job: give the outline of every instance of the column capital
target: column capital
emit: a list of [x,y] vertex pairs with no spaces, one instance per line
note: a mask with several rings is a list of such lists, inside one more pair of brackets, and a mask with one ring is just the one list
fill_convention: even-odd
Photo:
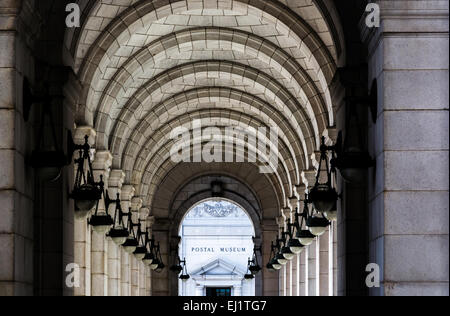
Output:
[[97,134],[94,128],[87,126],[80,126],[75,129],[73,136],[73,141],[77,144],[81,145],[85,143],[85,136],[88,136],[88,143],[92,148],[95,144]]
[[302,196],[305,194],[306,189],[306,185],[304,184],[299,184],[301,185],[296,185],[295,188],[296,193],[299,200],[301,200]]
[[[299,200],[297,196],[295,195],[294,195],[289,198],[289,203],[292,211],[296,209],[295,208],[299,207],[298,206],[298,200]],[[294,188],[294,193],[296,193],[295,190]]]
[[306,170],[308,171],[303,171],[301,175],[302,179],[303,182],[306,188],[311,188],[315,185],[316,177],[316,171],[314,170]]
[[337,140],[339,132],[338,131],[336,127],[329,127],[324,131],[323,135],[325,138],[325,142],[327,146],[331,146],[335,144]]
[[155,217],[153,216],[148,216],[146,220],[147,226],[148,228],[152,228],[152,227],[155,222]]
[[109,171],[110,168],[112,164],[113,157],[109,151],[98,151],[95,153],[95,157],[93,163],[93,169],[96,170],[105,171]]
[[276,218],[277,224],[279,229],[282,228],[286,227],[285,226],[285,220],[286,218],[284,217],[284,213],[282,210],[283,215]]
[[131,208],[133,212],[137,212],[141,209],[143,202],[143,200],[141,198],[137,197],[133,197],[131,200]]
[[131,201],[135,193],[135,187],[132,185],[126,184],[122,186],[121,193],[121,200],[124,201]]
[[109,187],[112,187],[121,188],[123,183],[125,179],[125,174],[122,170],[116,169],[115,169],[110,172],[108,184],[109,184]]
[[[285,219],[290,219],[292,211],[290,207],[286,207],[285,209],[284,207],[282,211],[284,219],[287,220]],[[284,224],[283,222],[283,226],[284,228]]]
[[150,211],[148,208],[140,208],[139,212],[140,218],[140,219],[145,221],[149,215]]
[[319,164],[321,155],[320,151],[316,151],[312,154],[311,155],[311,161],[312,165],[315,170],[315,173],[319,168]]

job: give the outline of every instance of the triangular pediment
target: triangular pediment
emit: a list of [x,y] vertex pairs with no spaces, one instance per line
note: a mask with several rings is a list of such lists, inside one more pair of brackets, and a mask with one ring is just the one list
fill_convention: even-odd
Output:
[[244,272],[243,272],[234,265],[222,259],[217,259],[207,264],[194,272],[193,275],[203,276],[210,275],[229,275],[242,276],[246,273]]

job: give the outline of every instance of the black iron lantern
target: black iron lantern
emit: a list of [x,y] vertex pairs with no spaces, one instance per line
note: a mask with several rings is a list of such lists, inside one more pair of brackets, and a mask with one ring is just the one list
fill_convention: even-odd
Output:
[[154,250],[155,258],[150,266],[151,270],[158,272],[162,271],[165,267],[164,263],[163,262],[161,253],[160,248],[160,244],[158,243],[154,248]]
[[114,225],[113,226],[107,235],[107,236],[111,238],[115,244],[119,245],[123,245],[129,236],[129,230],[125,227],[125,223],[123,219],[125,217],[130,215],[129,213],[127,214],[123,213],[119,197],[119,193],[116,200],[114,201],[116,205],[116,208],[113,221],[114,221]]
[[365,176],[368,169],[375,166],[375,161],[364,148],[362,136],[362,130],[359,123],[357,108],[357,104],[371,103],[370,98],[347,98],[350,109],[347,121],[347,128],[345,140],[343,141],[342,132],[339,133],[336,145],[334,147],[336,154],[332,161],[332,165],[339,170],[342,177],[346,182],[357,184],[363,184],[366,178]]
[[70,196],[75,202],[75,216],[81,219],[86,217],[89,213],[98,203],[102,196],[103,188],[104,187],[94,181],[92,163],[90,157],[90,146],[88,142],[88,136],[85,136],[85,143],[82,145],[74,145],[74,149],[79,151],[79,158],[75,159],[75,163],[77,170],[76,172],[74,188]]
[[309,211],[308,203],[309,205],[310,201],[307,196],[304,203],[305,203],[306,212],[307,216],[306,221],[306,225],[308,228],[311,234],[315,236],[320,236],[324,234],[327,228],[330,224],[330,223],[324,216],[323,218],[323,214],[314,209],[314,205]]
[[105,204],[105,212],[99,212],[99,201],[97,199],[95,212],[87,222],[92,226],[94,231],[101,234],[105,234],[114,225],[114,221],[108,213],[109,206],[113,201],[108,197],[108,193],[104,191],[104,187],[103,176],[101,176],[101,180],[98,184],[104,198]]
[[[133,223],[131,209],[129,209],[128,224],[129,232],[129,236],[126,240],[124,244],[122,246],[127,253],[133,254],[139,246],[139,242],[137,238],[137,234],[135,230],[136,227],[141,225]],[[142,259],[146,256],[144,254],[144,256]]]
[[146,237],[147,232],[142,232],[142,222],[139,218],[138,222],[137,235],[138,246],[133,253],[137,260],[139,260],[139,261],[144,259],[146,254],[147,254],[147,249],[145,241],[146,241]]
[[[290,261],[291,259],[292,261],[295,256],[295,254],[288,245],[287,238],[288,236],[289,238],[289,232],[285,232],[283,229],[282,233],[282,237],[280,241],[283,245],[281,248],[280,254],[286,259]],[[290,222],[287,223],[290,224]]]
[[259,264],[257,253],[257,252],[261,253],[261,247],[255,247],[253,251],[253,258],[249,259],[248,268],[248,269],[252,275],[257,275],[262,269],[260,265]]
[[255,277],[255,275],[251,273],[250,268],[251,263],[251,259],[249,257],[249,262],[247,270],[247,272],[244,276],[244,279],[247,280],[253,280]]
[[147,228],[147,234],[146,232],[145,239],[146,239],[145,244],[147,251],[143,259],[141,260],[143,261],[145,265],[150,266],[156,258],[154,254],[154,249],[155,245],[154,238],[153,239],[149,239],[150,232]]
[[314,241],[316,236],[315,236],[311,233],[309,229],[303,229],[306,219],[308,218],[309,212],[307,201],[304,201],[304,208],[303,213],[299,214],[297,209],[296,208],[295,217],[295,222],[294,224],[296,228],[296,234],[292,236],[294,236],[294,238],[298,240],[300,244],[304,246],[305,247],[311,245]]
[[[29,117],[29,113],[33,104],[42,104],[41,120],[37,136],[38,142],[38,146],[32,153],[30,159],[30,164],[36,171],[39,177],[45,181],[53,180],[54,181],[60,177],[63,168],[69,164],[67,156],[59,146],[57,141],[56,132],[53,116],[51,110],[52,97],[50,95],[47,86],[44,95],[40,96],[33,94],[29,81],[25,78],[23,82],[23,112],[24,120],[28,121]],[[47,119],[51,130],[51,136],[44,135],[44,131]],[[51,137],[52,143],[45,143]]]
[[276,246],[275,246],[277,250],[275,257],[274,256],[275,262],[276,262],[281,265],[284,266],[288,263],[289,260],[285,258],[286,257],[282,254],[283,244],[283,239],[277,238],[276,242]]
[[294,237],[296,233],[300,228],[300,224],[298,221],[298,216],[297,211],[297,207],[295,211],[296,215],[296,219],[294,223],[292,224],[290,220],[290,218],[287,223],[289,240],[287,246],[294,255],[300,254],[304,249],[304,245],[296,238]]
[[[335,189],[332,185],[332,171],[330,167],[327,155],[327,151],[331,148],[325,145],[325,137],[322,137],[322,143],[320,151],[321,152],[319,166],[316,178],[316,183],[314,187],[310,190],[309,195],[310,200],[317,211],[322,213],[324,212],[328,212],[332,210],[338,198],[338,194]],[[322,164],[324,161],[326,169],[327,177],[327,183],[320,183],[320,178],[322,171]]]
[[270,257],[272,258],[267,265],[266,268],[270,271],[274,272],[280,270],[282,267],[282,265],[278,263],[279,262],[275,259],[276,249],[277,249],[273,242],[272,241],[271,248],[271,255]]
[[[179,278],[181,280],[186,281],[190,279],[190,275],[187,272],[187,265],[185,257],[184,260],[181,260],[180,257],[177,257],[177,259],[178,263],[170,268],[170,270],[178,275],[180,275]],[[181,272],[181,276],[180,274]]]

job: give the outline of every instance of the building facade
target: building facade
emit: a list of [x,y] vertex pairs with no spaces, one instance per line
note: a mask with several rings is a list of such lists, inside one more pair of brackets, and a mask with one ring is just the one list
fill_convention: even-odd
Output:
[[191,278],[187,281],[179,280],[179,296],[206,296],[209,289],[230,289],[229,296],[255,296],[255,280],[246,280],[245,276],[248,272],[248,261],[253,258],[255,246],[253,240],[255,234],[252,222],[244,210],[238,206],[227,201],[206,201],[196,206],[190,210],[183,221],[180,230],[181,244],[179,256],[186,261],[186,269]]
[[[364,0],[170,0],[12,0],[0,2],[0,219],[0,295],[154,296],[179,294],[179,279],[167,268],[177,263],[179,228],[188,211],[202,201],[219,197],[240,205],[250,217],[254,230],[254,243],[262,246],[263,268],[255,282],[256,294],[270,296],[387,295],[449,295],[449,184],[448,1]],[[294,222],[296,211],[304,209],[305,193],[310,193],[320,177],[322,137],[327,145],[339,144],[340,134],[344,137],[343,148],[352,149],[351,139],[357,139],[356,149],[368,153],[376,163],[366,167],[357,184],[345,181],[339,172],[332,183],[340,195],[335,207],[339,214],[327,230],[277,272],[269,272],[264,266],[273,258],[272,243]],[[93,230],[92,216],[113,211],[118,205],[149,239],[166,267],[157,273],[99,229]],[[82,145],[86,140],[90,147],[91,169],[88,178],[101,182],[115,204],[100,198],[96,213],[80,215],[71,198],[77,178],[70,142]],[[219,260],[204,264],[204,269],[230,270],[230,263]],[[225,132],[230,125],[247,135],[236,140]],[[276,133],[277,137],[257,132],[261,127]],[[193,270],[200,286],[203,273]],[[222,154],[215,145],[225,143]]]

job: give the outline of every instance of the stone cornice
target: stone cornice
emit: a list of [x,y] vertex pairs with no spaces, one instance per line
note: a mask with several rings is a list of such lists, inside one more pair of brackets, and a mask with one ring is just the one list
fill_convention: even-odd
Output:
[[369,56],[376,48],[382,36],[392,36],[396,34],[401,34],[405,36],[409,35],[426,34],[440,34],[438,33],[448,34],[449,30],[448,18],[449,18],[449,1],[389,1],[383,0],[377,2],[380,6],[380,28],[368,28],[365,24],[366,13],[361,17],[359,27],[362,41],[368,46]]

